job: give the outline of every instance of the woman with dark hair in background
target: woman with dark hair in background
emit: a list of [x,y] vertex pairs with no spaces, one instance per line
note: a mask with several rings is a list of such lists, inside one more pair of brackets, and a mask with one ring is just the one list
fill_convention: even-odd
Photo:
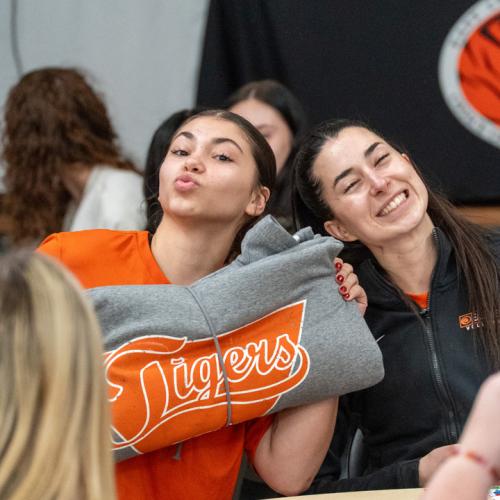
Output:
[[[226,111],[208,110],[189,117],[175,133],[159,173],[159,199],[162,209],[162,219],[154,235],[144,231],[90,231],[55,234],[46,239],[39,249],[63,261],[88,288],[107,285],[190,284],[223,267],[238,253],[241,238],[264,211],[276,174],[274,156],[268,144],[259,132],[242,117]],[[320,465],[332,435],[337,409],[337,398],[281,411],[275,415],[231,426],[185,441],[180,454],[174,445],[117,463],[117,484],[119,497],[136,499],[205,498],[228,499],[232,496],[244,450],[248,452],[257,471],[272,487],[285,494],[297,494],[308,487]],[[354,284],[350,295],[355,296],[360,287]]]
[[194,108],[192,109],[184,109],[174,113],[162,122],[155,131],[150,143],[147,154],[144,171],[144,196],[146,201],[147,229],[150,233],[154,233],[160,222],[163,214],[158,198],[159,194],[159,171],[169,147],[174,133],[185,120],[202,110]]
[[363,123],[349,120],[333,120],[319,125],[307,136],[296,158],[294,205],[296,217],[301,226],[311,225],[316,231],[330,234],[350,245],[355,242],[372,255],[357,268],[360,283],[368,294],[368,308],[365,318],[383,353],[386,376],[377,386],[341,398],[341,408],[362,432],[367,461],[363,476],[339,480],[339,456],[333,452],[345,446],[346,433],[337,427],[330,455],[315,483],[315,492],[423,487],[442,461],[453,453],[479,387],[491,372],[500,366],[499,280],[500,236],[486,231],[462,218],[449,202],[429,189],[408,155]]
[[39,241],[49,234],[61,230],[75,230],[95,228],[124,229],[144,228],[145,220],[143,212],[142,179],[131,162],[124,157],[116,142],[116,136],[102,100],[89,85],[82,74],[74,69],[56,68],[44,68],[28,73],[10,90],[5,107],[5,125],[3,135],[3,157],[6,169],[4,179],[6,191],[4,202],[6,214],[12,221],[9,237],[14,243]]
[[267,211],[276,217],[282,225],[288,229],[292,229],[291,188],[291,166],[298,142],[306,130],[307,122],[305,113],[299,101],[285,86],[275,80],[263,80],[248,83],[240,88],[228,98],[226,105],[229,110],[242,116],[255,126],[265,137],[272,149],[276,159],[277,175],[276,187],[268,204]]

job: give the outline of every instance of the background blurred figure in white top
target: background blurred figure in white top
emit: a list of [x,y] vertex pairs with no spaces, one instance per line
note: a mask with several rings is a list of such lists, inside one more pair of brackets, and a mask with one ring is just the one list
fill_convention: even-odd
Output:
[[5,124],[3,134],[3,158],[6,168],[4,180],[6,190],[5,201],[5,212],[12,222],[9,237],[13,243],[36,243],[52,232],[96,228],[121,229],[142,229],[145,225],[145,219],[141,177],[132,163],[124,157],[116,141],[116,136],[103,101],[90,86],[82,74],[73,69],[59,68],[44,68],[25,74],[10,91],[5,107]]

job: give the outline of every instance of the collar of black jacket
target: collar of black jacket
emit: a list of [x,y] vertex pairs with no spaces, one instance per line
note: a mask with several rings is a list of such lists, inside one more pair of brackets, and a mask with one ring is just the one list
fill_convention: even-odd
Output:
[[[408,305],[402,297],[402,292],[390,282],[385,272],[375,259],[367,259],[357,270],[359,281],[364,288],[368,296],[369,304],[381,306],[393,310],[408,310]],[[453,256],[453,249],[451,244],[444,232],[436,226],[433,230],[433,236],[438,253],[437,260],[433,273],[431,283],[431,292],[452,286],[456,282],[458,275],[456,261]]]

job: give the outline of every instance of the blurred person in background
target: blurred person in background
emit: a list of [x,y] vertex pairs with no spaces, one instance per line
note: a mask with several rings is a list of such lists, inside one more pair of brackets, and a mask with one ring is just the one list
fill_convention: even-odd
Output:
[[50,233],[65,230],[78,230],[95,228],[112,229],[143,229],[145,222],[141,177],[132,162],[124,157],[117,143],[117,138],[103,101],[78,70],[54,67],[35,70],[24,75],[10,91],[5,106],[2,155],[5,166],[5,182],[4,210],[11,222],[8,235],[12,243],[37,243]]
[[267,207],[267,212],[276,217],[281,224],[289,230],[292,230],[291,185],[291,167],[298,142],[307,129],[307,121],[305,113],[300,103],[290,90],[280,83],[273,80],[262,80],[248,83],[240,88],[228,98],[226,105],[229,110],[245,118],[261,132],[268,142],[272,149],[276,160],[277,176],[276,185]]
[[115,498],[108,401],[102,359],[103,354],[100,329],[91,307],[74,278],[57,263],[42,255],[20,250],[0,257],[0,376],[2,383],[0,394],[0,498],[12,500],[40,499],[63,500],[69,499],[96,500]]

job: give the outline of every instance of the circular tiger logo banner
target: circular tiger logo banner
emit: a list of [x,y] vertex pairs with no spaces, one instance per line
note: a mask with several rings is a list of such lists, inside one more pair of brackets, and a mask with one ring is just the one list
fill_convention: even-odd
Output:
[[442,94],[450,110],[461,124],[471,132],[485,141],[500,148],[500,0],[482,0],[476,3],[461,16],[451,29],[444,42],[439,59],[439,82]]

